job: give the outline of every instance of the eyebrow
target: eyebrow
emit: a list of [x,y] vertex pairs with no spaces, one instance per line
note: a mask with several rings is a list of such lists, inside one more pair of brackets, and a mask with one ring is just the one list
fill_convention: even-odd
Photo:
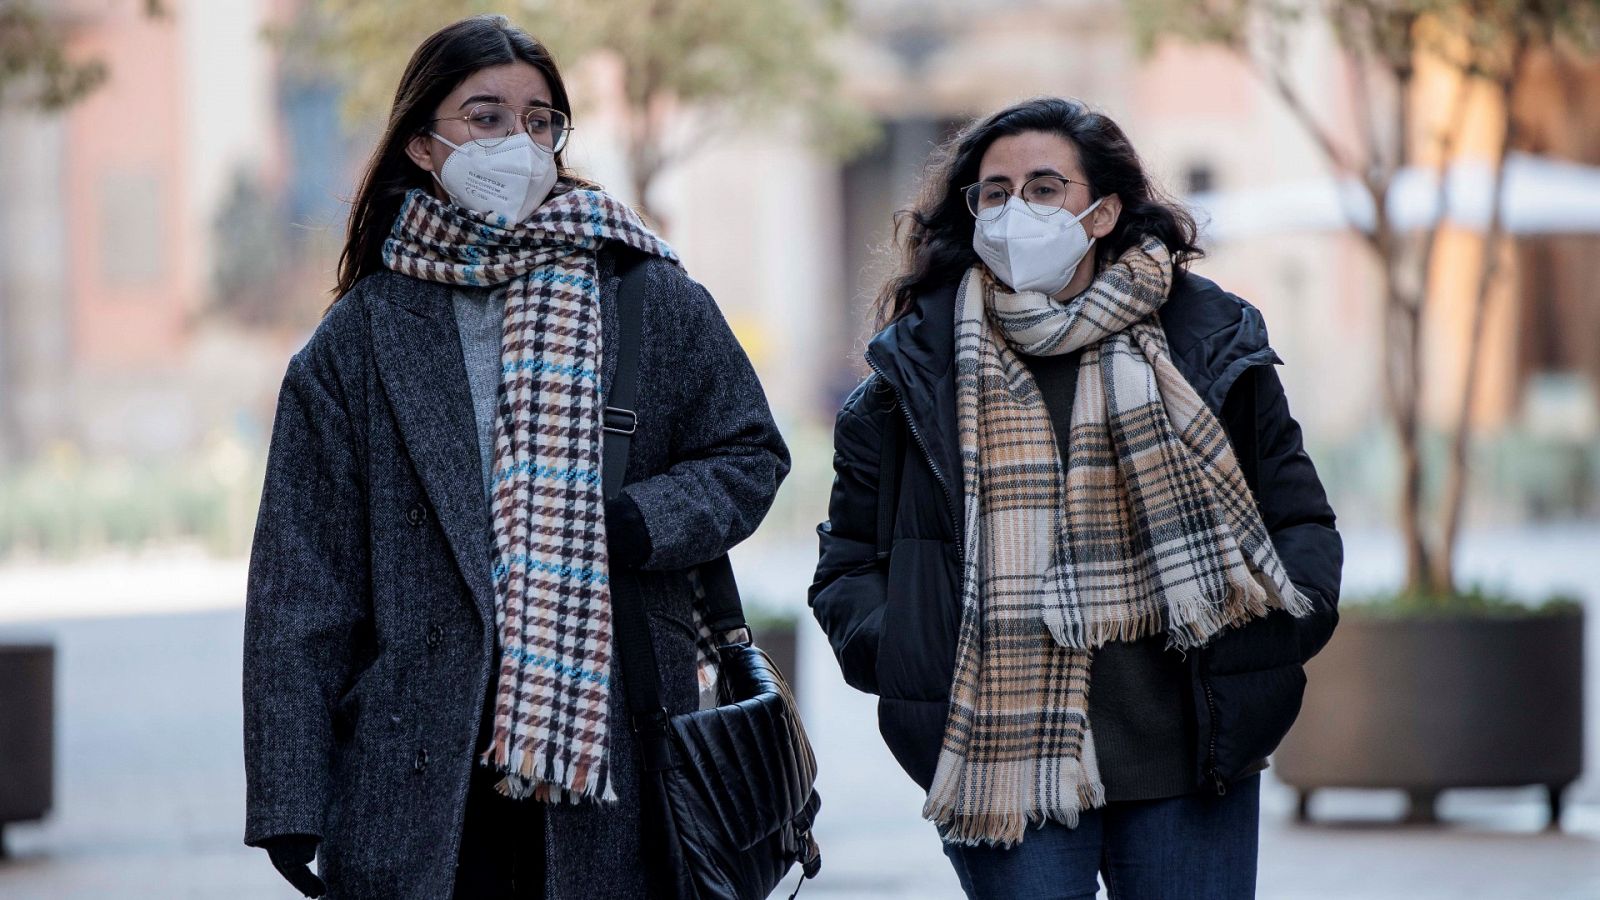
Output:
[[[1052,167],[1036,168],[1027,174],[1024,181],[1042,175],[1048,175],[1067,180],[1072,180]],[[1009,185],[1012,183],[1010,178],[1002,175],[993,177],[987,179],[983,179],[985,182]]]
[[[469,97],[461,103],[458,109],[464,109],[470,105],[480,103],[505,103],[504,99],[498,94],[476,94]],[[534,99],[528,104],[528,108],[539,108],[554,109],[553,104],[541,99]]]

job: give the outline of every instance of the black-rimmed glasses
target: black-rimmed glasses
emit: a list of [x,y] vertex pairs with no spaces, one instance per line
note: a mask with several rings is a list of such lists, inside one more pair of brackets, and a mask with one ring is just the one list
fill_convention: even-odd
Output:
[[[1055,175],[1037,175],[1026,181],[1016,195],[1032,206],[1042,215],[1051,215],[1064,208],[1067,196],[1067,185],[1080,184],[1087,188],[1086,184]],[[981,221],[992,221],[999,218],[1005,210],[1007,200],[1014,192],[1003,183],[992,181],[982,181],[963,188],[968,209],[974,217]]]

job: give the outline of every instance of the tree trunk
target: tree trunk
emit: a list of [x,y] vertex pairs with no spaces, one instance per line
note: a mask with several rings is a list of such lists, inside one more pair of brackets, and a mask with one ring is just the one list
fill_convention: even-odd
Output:
[[629,106],[628,148],[629,178],[636,210],[646,222],[660,234],[666,235],[667,223],[651,202],[650,193],[662,168],[659,143],[661,138],[654,113],[656,104],[649,92],[642,91],[632,97]]
[[1391,285],[1391,337],[1388,348],[1392,366],[1400,370],[1392,388],[1391,415],[1398,439],[1400,461],[1399,522],[1405,550],[1406,567],[1404,589],[1406,593],[1431,594],[1437,585],[1433,582],[1432,556],[1424,528],[1423,504],[1424,470],[1422,454],[1420,418],[1421,297],[1416,298],[1416,305],[1410,305],[1397,294],[1397,286]]
[[668,231],[668,224],[662,215],[650,201],[649,196],[660,170],[632,163],[630,167],[630,184],[636,200],[635,206],[636,210],[649,226],[664,237]]
[[1397,439],[1400,466],[1397,516],[1405,557],[1404,593],[1430,593],[1432,572],[1431,555],[1424,526],[1423,496],[1424,476],[1420,429],[1423,306],[1428,283],[1425,274],[1416,285],[1407,284],[1404,239],[1393,231],[1386,202],[1393,181],[1379,178],[1367,183],[1374,208],[1374,229],[1370,247],[1380,262],[1384,284],[1383,387],[1386,408]]
[[1473,404],[1480,378],[1488,305],[1499,270],[1503,232],[1503,194],[1508,156],[1515,137],[1515,118],[1512,104],[1516,79],[1526,55],[1525,45],[1519,43],[1512,60],[1510,77],[1499,82],[1502,116],[1502,138],[1495,157],[1490,202],[1490,219],[1483,239],[1483,251],[1473,304],[1463,380],[1451,444],[1441,515],[1441,536],[1433,577],[1438,586],[1454,591],[1455,552],[1470,474],[1469,458]]

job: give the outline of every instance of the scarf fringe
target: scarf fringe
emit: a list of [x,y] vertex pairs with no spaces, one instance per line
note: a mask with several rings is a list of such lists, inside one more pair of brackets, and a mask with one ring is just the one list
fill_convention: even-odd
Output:
[[618,800],[609,778],[604,775],[603,766],[591,764],[570,766],[560,760],[550,760],[542,768],[536,759],[542,755],[526,750],[512,751],[509,765],[496,764],[489,759],[492,754],[485,754],[483,764],[505,776],[494,785],[498,793],[516,800],[532,799],[538,802],[576,804],[588,802],[612,803]]
[[1140,616],[1093,623],[1066,620],[1064,606],[1051,604],[1043,609],[1042,618],[1056,643],[1067,649],[1092,650],[1112,642],[1131,642],[1162,634],[1169,637],[1168,647],[1183,650],[1203,646],[1226,630],[1242,626],[1275,610],[1282,610],[1295,617],[1304,617],[1314,611],[1311,601],[1296,589],[1287,596],[1276,590],[1271,581],[1258,576],[1245,587],[1231,586],[1221,604],[1200,593],[1175,599],[1164,608],[1150,608]]
[[1041,616],[1056,643],[1067,649],[1090,650],[1111,642],[1130,642],[1159,634],[1167,628],[1166,618],[1160,609],[1150,608],[1140,616],[1093,623],[1066,620],[1064,605],[1050,605],[1043,608]]
[[1206,594],[1195,594],[1169,599],[1167,606],[1169,617],[1168,629],[1169,645],[1181,649],[1188,649],[1204,645],[1221,632],[1266,615],[1270,610],[1266,592],[1252,583],[1248,588],[1230,584],[1220,604]]
[[[1036,784],[1042,782],[1062,784],[1071,794],[1048,806],[1041,805],[1037,796],[1031,795],[1017,805],[1002,809],[993,808],[992,796],[983,798],[990,802],[987,809],[961,809],[956,794],[983,795],[986,791],[965,789],[956,791],[953,778],[935,784],[923,809],[923,817],[939,826],[943,842],[964,846],[1010,848],[1022,842],[1028,829],[1041,827],[1049,821],[1071,828],[1078,827],[1082,811],[1105,806],[1104,788],[1097,776],[1073,785],[1066,774],[1046,775],[1045,770],[1051,768],[1072,768],[1081,776],[1086,774],[1079,760],[1062,758],[1054,760],[1018,761],[999,768],[1030,766],[1038,768],[1033,774]],[[948,771],[955,772],[968,768],[958,763],[949,767]],[[939,772],[947,771],[942,764]]]

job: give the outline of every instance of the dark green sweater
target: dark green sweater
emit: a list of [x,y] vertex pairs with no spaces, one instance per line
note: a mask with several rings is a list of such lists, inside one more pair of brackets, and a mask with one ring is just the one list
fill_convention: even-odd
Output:
[[[1132,642],[1111,642],[1095,651],[1089,678],[1089,721],[1107,802],[1156,799],[1184,795],[1196,789],[1192,713],[1188,699],[1189,681],[1186,661],[1176,652],[1165,649],[1166,637],[1160,635]],[[1063,460],[1067,453],[1067,440],[1081,352],[1052,357],[1020,357],[1035,377],[1047,406]]]

